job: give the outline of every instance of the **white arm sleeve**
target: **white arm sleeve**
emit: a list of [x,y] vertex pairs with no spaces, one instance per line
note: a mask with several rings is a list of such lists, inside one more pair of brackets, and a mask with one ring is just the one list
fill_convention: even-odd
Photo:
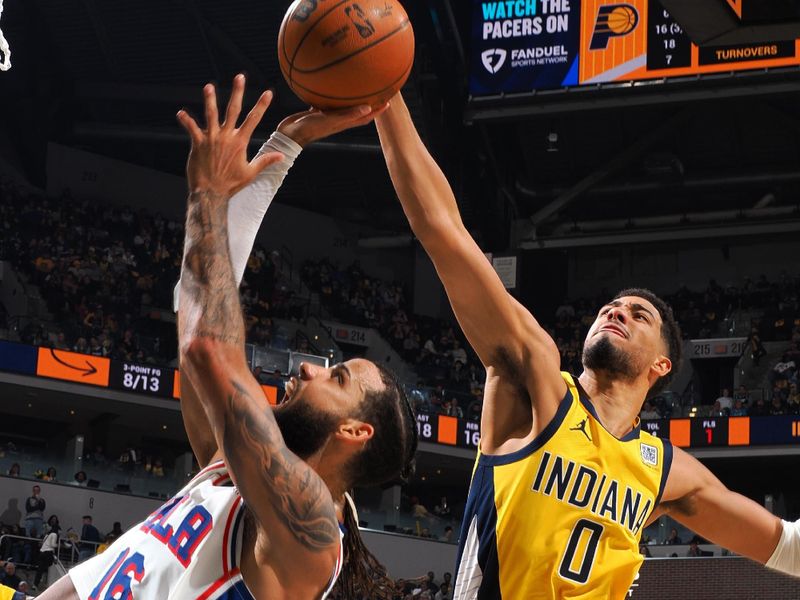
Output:
[[800,521],[790,522],[782,521],[783,528],[783,532],[775,550],[766,564],[767,567],[795,576],[800,576]]
[[[246,265],[254,244],[256,236],[266,212],[289,170],[303,148],[288,137],[276,131],[260,149],[257,155],[277,151],[284,155],[284,159],[267,167],[247,186],[231,198],[228,210],[229,248],[233,271],[237,284],[241,284]],[[178,311],[180,279],[174,290],[174,310]]]

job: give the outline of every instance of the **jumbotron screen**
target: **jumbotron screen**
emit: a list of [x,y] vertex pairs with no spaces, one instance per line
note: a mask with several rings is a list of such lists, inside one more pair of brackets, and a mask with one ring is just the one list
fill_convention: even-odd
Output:
[[796,40],[722,46],[696,46],[658,0],[630,0],[623,2],[604,0],[473,0],[470,93],[475,96],[548,90],[569,87],[700,75],[704,74],[800,65],[800,43]]

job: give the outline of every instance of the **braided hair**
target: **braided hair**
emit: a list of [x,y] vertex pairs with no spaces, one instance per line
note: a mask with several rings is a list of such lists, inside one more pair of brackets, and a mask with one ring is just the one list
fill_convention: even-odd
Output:
[[[373,486],[395,481],[404,482],[413,474],[418,439],[415,415],[406,395],[394,375],[384,367],[377,365],[385,389],[378,391],[368,391],[362,403],[360,419],[374,426],[374,435],[366,444],[364,449],[348,465],[351,486]],[[386,569],[367,548],[360,535],[356,509],[350,495],[346,493],[343,511],[345,532],[343,541],[344,557],[341,575],[334,586],[332,597],[353,600],[364,598],[383,600],[390,600],[394,597],[395,586]]]

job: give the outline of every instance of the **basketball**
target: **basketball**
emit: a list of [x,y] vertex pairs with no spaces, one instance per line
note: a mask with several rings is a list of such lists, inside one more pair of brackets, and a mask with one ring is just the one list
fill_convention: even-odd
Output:
[[414,33],[405,10],[396,0],[294,0],[285,15],[278,36],[278,51],[280,68],[290,88],[305,102],[319,109],[334,109],[366,104],[379,107],[397,93],[409,76],[414,60]]

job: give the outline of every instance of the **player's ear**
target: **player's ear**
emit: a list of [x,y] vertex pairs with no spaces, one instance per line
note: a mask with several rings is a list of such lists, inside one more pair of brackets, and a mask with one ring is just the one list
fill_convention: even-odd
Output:
[[340,423],[335,435],[340,440],[347,443],[361,444],[365,443],[374,436],[374,428],[371,424],[355,419],[348,419]]
[[672,369],[672,362],[668,357],[660,354],[651,366],[652,371],[660,378],[668,374]]

